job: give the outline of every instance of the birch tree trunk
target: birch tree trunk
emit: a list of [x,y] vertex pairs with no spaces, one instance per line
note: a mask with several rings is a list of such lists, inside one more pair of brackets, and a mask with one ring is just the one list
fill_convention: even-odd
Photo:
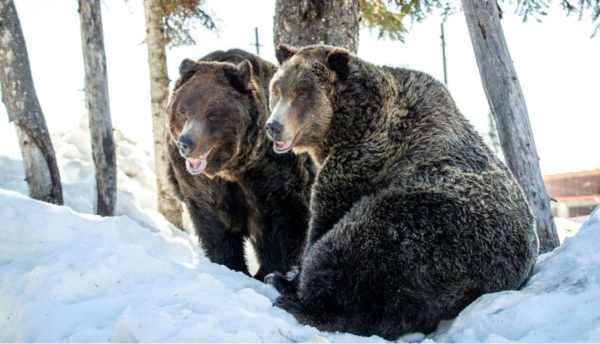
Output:
[[168,102],[169,88],[169,81],[166,63],[165,41],[163,20],[164,14],[161,0],[144,0],[147,36],[146,41],[148,48],[148,61],[150,70],[151,86],[151,99],[154,135],[155,163],[157,178],[158,200],[159,212],[164,215],[166,219],[179,228],[183,228],[181,203],[174,197],[169,186],[167,171],[168,162],[166,152],[167,125],[166,116],[166,107]]
[[60,205],[63,205],[62,189],[59,171],[56,160],[55,155],[46,124],[34,87],[24,38],[15,5],[13,0],[0,0],[0,83],[2,87],[2,99],[6,107],[10,121],[14,122],[18,137],[25,167],[25,171],[30,197],[39,200]]
[[276,5],[274,23],[274,37],[275,45],[283,43],[300,47],[313,44],[325,44],[343,47],[356,54],[358,46],[359,24],[359,0],[276,0]]
[[510,56],[501,25],[496,0],[461,0],[464,10],[483,85],[491,110],[495,117],[502,149],[508,166],[524,191],[533,210],[536,219],[537,231],[540,242],[540,253],[549,252],[559,245],[559,241],[550,206],[551,197],[547,194],[539,166],[539,160],[525,102],[517,75]]
[[116,199],[116,150],[110,114],[107,73],[100,4],[100,0],[79,0],[79,9],[83,52],[85,71],[85,86],[86,102],[88,110],[93,159],[96,167],[96,193],[97,197],[96,214],[103,216],[111,216],[115,215]]

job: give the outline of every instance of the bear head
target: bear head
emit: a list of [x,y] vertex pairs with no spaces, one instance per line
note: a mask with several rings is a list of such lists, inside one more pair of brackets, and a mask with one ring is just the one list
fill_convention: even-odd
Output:
[[305,151],[312,152],[312,148],[322,143],[330,127],[335,109],[336,87],[336,81],[346,78],[351,69],[351,54],[346,49],[321,45],[310,46],[299,49],[280,44],[276,49],[276,55],[280,68],[270,82],[270,102],[271,114],[266,126],[268,136],[274,143],[273,147],[276,152],[283,153],[292,150],[297,153]]
[[252,64],[246,60],[236,65],[228,62],[197,62],[186,59],[180,64],[180,77],[176,84],[167,109],[168,123],[170,137],[176,144],[181,155],[185,160],[187,171],[192,174],[203,173],[211,178],[222,172],[226,173],[228,168],[239,164],[239,156],[252,142],[247,136],[253,131],[250,127],[260,128],[258,123],[261,112],[266,111],[262,95],[252,77]]

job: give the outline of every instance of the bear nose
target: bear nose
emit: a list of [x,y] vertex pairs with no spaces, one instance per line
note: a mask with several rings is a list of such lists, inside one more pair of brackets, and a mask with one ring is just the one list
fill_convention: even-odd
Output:
[[176,144],[179,149],[179,150],[182,155],[186,155],[192,152],[195,147],[195,143],[193,139],[189,136],[187,135],[181,135],[178,139]]
[[284,127],[280,122],[276,121],[271,121],[266,124],[266,131],[274,135],[277,134],[281,133],[283,131]]

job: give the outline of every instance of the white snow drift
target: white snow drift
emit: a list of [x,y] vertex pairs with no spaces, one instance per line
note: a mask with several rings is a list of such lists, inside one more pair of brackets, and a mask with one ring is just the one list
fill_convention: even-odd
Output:
[[[118,214],[123,216],[101,218],[93,215],[93,168],[90,157],[88,136],[83,122],[75,131],[53,137],[61,169],[66,207],[60,207],[34,201],[14,191],[26,194],[21,162],[0,155],[0,188],[15,191],[0,190],[0,342],[108,342],[164,342],[383,342],[377,337],[367,338],[346,334],[320,332],[311,327],[301,325],[289,314],[270,305],[278,295],[274,289],[249,277],[208,261],[197,246],[195,239],[173,227],[157,211],[152,157],[117,131],[119,172],[118,177]],[[444,342],[600,342],[600,251],[596,248],[600,240],[600,210],[597,209],[575,237],[566,239],[565,245],[539,258],[535,274],[522,290],[484,295],[469,306],[455,319],[443,323],[436,332],[428,335],[412,334],[401,338],[406,341]]]
[[299,325],[291,315],[271,306],[277,294],[274,289],[242,274],[210,262],[195,250],[193,242],[183,237],[169,238],[161,233],[153,233],[125,217],[105,218],[77,213],[68,208],[54,206],[31,200],[14,192],[0,191],[0,325],[0,342],[107,342],[161,342],[165,341],[204,342],[275,342],[308,341],[318,335],[330,341],[377,340],[345,335],[320,334],[316,329]]

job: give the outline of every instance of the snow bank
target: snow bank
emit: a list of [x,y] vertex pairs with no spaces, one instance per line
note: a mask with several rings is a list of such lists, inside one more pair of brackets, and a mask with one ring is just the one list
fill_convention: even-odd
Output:
[[92,215],[79,214],[70,209],[34,201],[14,192],[0,190],[0,342],[107,342],[161,342],[165,341],[190,342],[230,342],[383,341],[377,338],[363,338],[350,335],[321,333],[314,328],[300,325],[291,315],[271,305],[278,293],[273,288],[246,276],[210,262],[197,251],[193,242],[182,237],[168,237],[161,233],[153,233],[125,217],[103,218]]

